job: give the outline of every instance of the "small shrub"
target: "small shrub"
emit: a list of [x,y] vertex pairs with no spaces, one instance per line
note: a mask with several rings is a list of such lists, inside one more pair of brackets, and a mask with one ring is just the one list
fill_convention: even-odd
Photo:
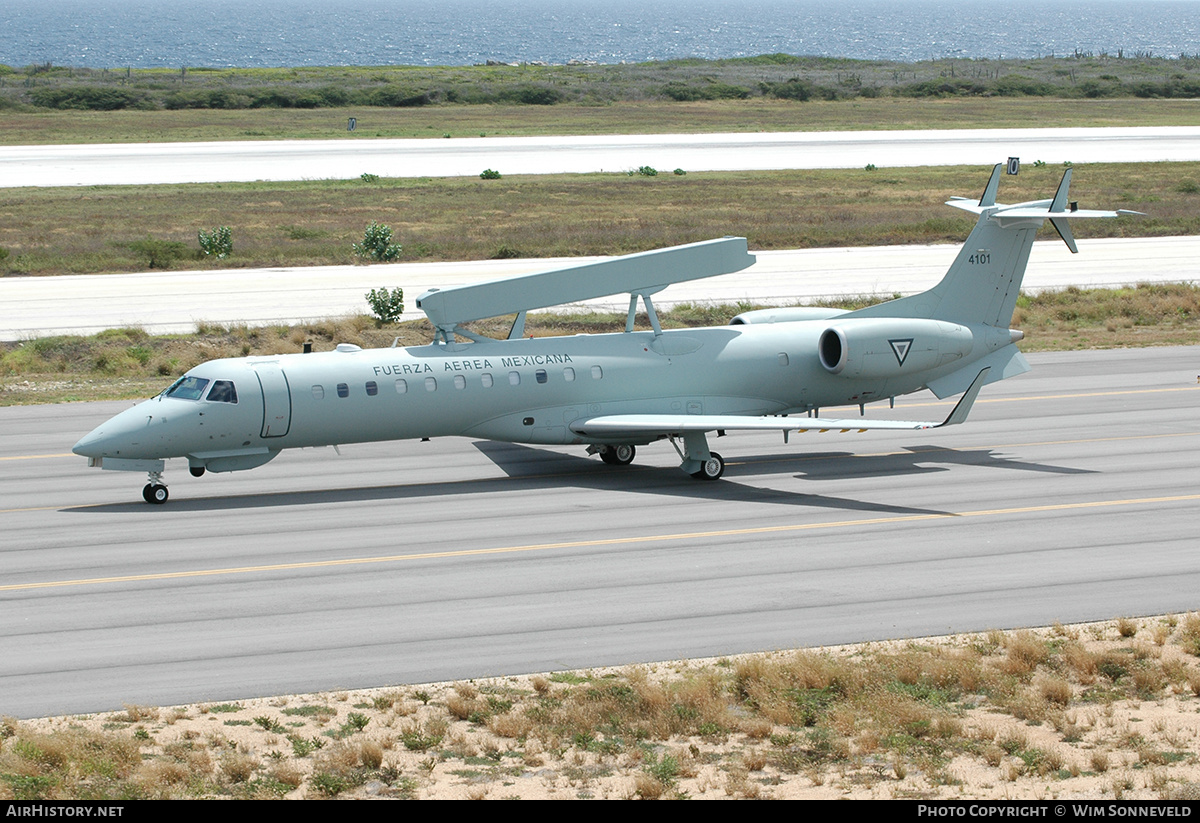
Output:
[[127,244],[127,248],[146,259],[149,268],[169,268],[173,262],[189,255],[189,249],[185,244],[177,241],[155,239],[149,235],[143,240],[134,241]]
[[647,165],[645,165],[638,168],[636,172],[639,175],[649,177],[657,176],[658,172],[656,169]]
[[687,174],[687,172],[681,168],[676,168],[673,172],[673,174],[679,176],[683,176]]
[[876,165],[872,163],[868,163],[865,167],[866,172],[867,171],[873,171],[877,170],[877,169]]
[[224,703],[207,706],[201,709],[202,713],[212,712],[213,713],[228,713],[240,711],[244,708],[239,704],[233,703]]
[[351,782],[343,776],[329,771],[323,771],[313,775],[310,781],[311,788],[321,795],[327,797],[335,797],[353,786]]
[[480,178],[485,180],[496,179],[501,179],[501,174],[497,171],[489,168],[480,173]]
[[398,287],[389,291],[385,286],[378,289],[373,289],[365,295],[368,304],[377,320],[381,323],[392,323],[398,321],[403,313],[404,308],[403,295],[403,289]]
[[497,250],[491,259],[513,259],[523,257],[522,252],[506,244],[502,244]]
[[207,256],[214,256],[219,259],[224,259],[232,253],[232,234],[229,226],[221,226],[213,229],[208,233],[201,229],[198,233],[198,240],[202,253]]
[[370,173],[364,173],[359,176],[361,180],[366,183],[374,183],[379,181],[379,175],[374,174]]
[[254,723],[266,731],[281,734],[285,732],[283,726],[276,720],[268,716],[258,716],[253,719]]
[[360,257],[384,262],[395,260],[402,252],[401,245],[392,243],[393,232],[390,227],[372,221],[365,230],[362,244],[352,244],[353,252]]

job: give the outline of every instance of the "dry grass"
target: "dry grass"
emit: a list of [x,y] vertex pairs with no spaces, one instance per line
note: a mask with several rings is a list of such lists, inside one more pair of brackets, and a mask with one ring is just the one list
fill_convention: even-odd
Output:
[[[161,266],[178,269],[294,266],[355,263],[351,248],[371,220],[390,225],[404,250],[400,260],[474,260],[506,255],[533,257],[621,254],[732,235],[746,236],[753,250],[962,241],[972,227],[970,217],[943,206],[949,196],[972,194],[985,171],[973,166],[902,169],[695,172],[685,175],[629,176],[620,168],[609,174],[505,176],[501,181],[466,178],[269,182],[180,185],[5,189],[0,202],[0,246],[9,252],[0,262],[0,273],[43,274],[145,271],[151,258],[131,245],[148,237],[184,244],[191,252]],[[1078,167],[1071,193],[1081,204],[1151,212],[1148,218],[1087,222],[1075,229],[1079,237],[1200,235],[1200,186],[1186,187],[1180,181],[1200,181],[1199,163],[1147,163]],[[1046,197],[1057,187],[1062,168],[1030,166],[1019,177],[1006,179],[1001,196],[1007,203]],[[223,260],[198,259],[197,231],[220,225],[232,229],[233,255]]]
[[[1186,796],[1200,780],[1194,727],[1196,656],[1185,647],[1200,617],[1190,615],[1174,628],[1168,618],[1141,618],[1141,630],[1172,629],[1162,645],[1131,643],[1119,623],[749,656],[701,663],[684,662],[296,698],[246,700],[218,711],[154,710],[0,724],[0,798],[217,797],[696,797],[846,797],[1169,798]],[[281,736],[253,718],[286,718],[289,730]]]
[[[308,340],[316,351],[330,350],[340,341],[367,347],[388,347],[397,336],[402,346],[427,344],[433,335],[426,320],[379,326],[368,316],[351,316],[292,326],[257,327],[204,325],[193,335],[152,336],[137,328],[114,329],[89,337],[63,336],[0,344],[0,405],[152,397],[176,376],[205,361],[218,358],[296,352]],[[1072,289],[1021,296],[1013,323],[1028,334],[1020,347],[1032,351],[1194,343],[1200,326],[1200,285],[1146,285],[1117,289]],[[542,314],[529,317],[526,331],[539,337],[616,331],[623,328],[623,314]],[[681,305],[659,315],[665,328],[725,324],[736,314],[753,307],[742,305]],[[500,318],[471,325],[480,334],[505,336],[512,318]],[[883,298],[850,297],[821,303],[857,308]],[[1104,326],[1112,317],[1136,317],[1136,325],[1110,332]],[[1185,625],[1184,634],[1200,649],[1200,623]],[[1167,627],[1152,627],[1155,643]],[[1124,631],[1136,630],[1136,622],[1126,619]],[[640,316],[638,328],[649,328],[644,315]]]

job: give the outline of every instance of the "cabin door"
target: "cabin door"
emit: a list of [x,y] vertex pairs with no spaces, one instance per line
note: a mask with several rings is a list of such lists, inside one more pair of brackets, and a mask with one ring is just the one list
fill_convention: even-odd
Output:
[[261,434],[262,438],[281,437],[287,434],[290,428],[291,414],[291,401],[288,383],[285,375],[277,363],[261,363],[253,365],[261,387],[263,400],[263,422]]

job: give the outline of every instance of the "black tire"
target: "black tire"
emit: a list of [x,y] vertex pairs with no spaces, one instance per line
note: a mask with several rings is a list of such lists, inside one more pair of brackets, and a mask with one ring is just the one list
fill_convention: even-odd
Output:
[[612,456],[611,464],[615,465],[628,465],[633,462],[636,455],[636,448],[632,445],[617,445],[609,447],[606,453]]
[[170,496],[166,486],[159,484],[148,484],[143,490],[143,498],[149,503],[158,505],[165,504]]
[[703,480],[713,481],[717,480],[723,475],[725,468],[725,463],[722,457],[716,452],[711,452],[710,457],[702,466],[700,470],[692,474],[692,477]]

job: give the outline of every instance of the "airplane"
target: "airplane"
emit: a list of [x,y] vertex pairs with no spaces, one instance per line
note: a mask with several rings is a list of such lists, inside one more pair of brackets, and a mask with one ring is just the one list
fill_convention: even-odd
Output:
[[[936,428],[963,423],[983,386],[1030,370],[1016,344],[1024,334],[1009,327],[1035,234],[1048,219],[1073,254],[1078,252],[1068,221],[1138,212],[1082,210],[1067,199],[1072,170],[1068,167],[1053,198],[1010,205],[995,202],[1003,164],[996,165],[979,200],[955,197],[946,204],[978,215],[977,223],[942,280],[927,291],[854,311],[811,307],[760,309],[737,315],[728,326],[663,330],[651,298],[670,284],[739,271],[754,263],[745,238],[728,237],[496,281],[424,292],[416,301],[435,329],[433,342],[420,347],[368,349],[344,342],[329,352],[213,360],[191,369],[157,396],[118,414],[81,439],[72,450],[103,470],[148,472],[143,500],[162,505],[169,497],[163,474],[167,459],[186,458],[192,476],[252,469],[271,461],[284,449],[455,435],[527,444],[581,445],[608,465],[628,465],[640,447],[665,439],[675,448],[683,471],[701,480],[718,480],[726,470],[723,457],[709,448],[708,435],[743,429],[791,432]],[[629,308],[624,332],[540,338],[524,336],[527,311],[628,292]],[[865,405],[928,389],[939,398],[963,396],[942,422],[866,419]],[[515,314],[507,339],[487,338],[467,328],[469,322]],[[860,418],[822,418],[821,407],[859,405]],[[639,301],[652,328],[634,330]]]

